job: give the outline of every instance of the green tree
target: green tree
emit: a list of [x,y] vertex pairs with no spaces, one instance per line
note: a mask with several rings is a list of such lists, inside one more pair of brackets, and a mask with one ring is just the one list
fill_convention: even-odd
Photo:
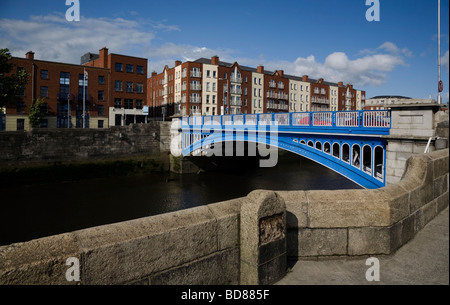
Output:
[[23,70],[19,71],[15,74],[10,74],[14,66],[11,62],[12,58],[10,52],[9,54],[9,49],[5,48],[6,49],[0,49],[0,109],[8,105],[13,105],[22,99],[20,95],[22,91],[28,80],[28,74]]
[[39,98],[35,101],[34,101],[30,108],[29,113],[29,115],[30,125],[34,128],[39,126],[42,120],[45,116],[45,112],[44,107],[45,102],[43,98]]

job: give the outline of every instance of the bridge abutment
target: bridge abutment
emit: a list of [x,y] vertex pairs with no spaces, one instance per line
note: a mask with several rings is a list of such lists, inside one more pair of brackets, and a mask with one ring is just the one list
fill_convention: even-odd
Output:
[[438,128],[438,122],[448,120],[448,115],[439,110],[439,105],[435,104],[407,104],[403,105],[392,105],[391,112],[392,124],[389,135],[384,137],[387,139],[386,156],[386,184],[394,184],[399,182],[404,174],[407,161],[411,156],[442,149],[448,148],[448,122],[447,128],[443,127]]

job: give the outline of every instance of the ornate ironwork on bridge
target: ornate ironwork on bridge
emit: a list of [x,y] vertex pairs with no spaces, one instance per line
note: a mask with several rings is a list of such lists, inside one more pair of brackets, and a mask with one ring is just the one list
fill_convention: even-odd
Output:
[[[378,188],[385,185],[386,175],[385,167],[386,161],[386,140],[383,136],[388,135],[391,125],[391,112],[387,110],[371,111],[313,112],[289,113],[274,113],[213,116],[197,116],[181,118],[182,148],[183,156],[220,154],[217,143],[242,142],[254,143],[259,149],[268,145],[295,153],[321,164],[339,173],[365,188]],[[236,151],[234,155],[239,155],[243,152]],[[230,152],[226,151],[223,155],[228,156]]]

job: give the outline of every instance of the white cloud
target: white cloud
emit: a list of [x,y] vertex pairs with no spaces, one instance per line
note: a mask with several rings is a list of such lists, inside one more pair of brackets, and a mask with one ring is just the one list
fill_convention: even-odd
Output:
[[[80,22],[67,22],[64,14],[56,13],[48,16],[32,16],[28,20],[0,19],[0,34],[1,48],[6,47],[10,49],[13,56],[24,57],[27,51],[34,50],[37,59],[75,63],[79,63],[81,56],[88,52],[96,52],[105,45],[112,52],[144,57],[149,59],[149,71],[161,72],[165,65],[173,67],[175,60],[190,61],[203,57],[209,58],[214,55],[218,55],[222,61],[235,62],[254,67],[264,65],[266,70],[283,70],[288,74],[299,76],[308,75],[312,78],[323,78],[328,81],[350,83],[360,87],[368,85],[379,86],[386,82],[389,73],[399,66],[407,66],[405,59],[413,55],[407,48],[401,48],[391,42],[386,42],[375,48],[361,50],[354,59],[344,52],[334,52],[329,54],[322,63],[313,55],[297,58],[293,61],[281,60],[269,60],[262,54],[250,58],[240,57],[238,50],[186,44],[177,44],[172,42],[156,45],[158,31],[182,31],[175,25],[167,25],[168,20],[156,21],[147,19],[142,21],[119,18],[90,18],[82,17]],[[448,50],[442,61],[442,65],[448,70]]]
[[374,49],[365,49],[359,52],[359,57],[351,60],[345,52],[333,52],[326,57],[323,63],[317,61],[314,55],[303,57],[298,57],[294,62],[282,61],[264,61],[264,66],[269,69],[282,69],[286,73],[299,76],[306,75],[312,78],[323,78],[328,81],[337,82],[342,81],[345,83],[351,83],[358,86],[368,86],[366,85],[379,86],[387,82],[388,73],[392,71],[399,66],[408,66],[405,62],[404,58],[413,55],[407,48],[401,49],[391,42],[387,42]]
[[151,48],[147,50],[145,56],[149,58],[149,71],[155,71],[159,73],[163,70],[165,65],[173,68],[175,60],[181,60],[182,62],[189,61],[193,61],[203,57],[206,58],[210,58],[215,55],[220,55],[220,60],[227,60],[232,58],[233,50],[229,49],[213,49],[206,47],[201,47],[185,44],[166,43],[161,46]]
[[409,49],[405,48],[401,49],[397,47],[394,43],[390,42],[386,42],[377,48],[383,50],[384,50],[392,54],[401,55],[403,55],[407,57],[412,57],[413,54],[412,53]]
[[68,22],[63,14],[56,14],[44,16],[33,16],[28,20],[0,19],[0,39],[2,46],[10,49],[13,56],[24,57],[27,51],[34,50],[38,59],[74,63],[79,63],[80,57],[87,52],[96,52],[105,45],[113,52],[126,52],[131,55],[139,56],[142,48],[148,45],[156,37],[154,33],[142,29],[138,22],[119,18],[82,18],[80,22]]

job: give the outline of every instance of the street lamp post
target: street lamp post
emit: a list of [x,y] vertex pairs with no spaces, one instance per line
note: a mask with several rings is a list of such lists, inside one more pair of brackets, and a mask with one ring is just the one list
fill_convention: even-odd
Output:
[[86,70],[84,69],[83,92],[83,104],[82,119],[82,123],[83,127],[81,128],[85,128],[86,127],[85,122],[86,113],[85,108],[85,103],[86,91],[85,93],[86,86],[86,82],[88,79],[88,74]]
[[68,122],[67,125],[68,123],[68,128],[70,128],[70,117],[71,113],[70,108],[70,94],[69,92],[67,97],[68,103],[68,114],[67,118]]
[[[227,80],[227,100],[225,102],[225,106],[231,106],[230,103],[230,95],[231,91],[230,84],[230,77],[226,77],[228,78],[220,78],[217,80]],[[222,115],[224,114],[228,114],[227,108],[224,107],[225,113],[222,113]]]

